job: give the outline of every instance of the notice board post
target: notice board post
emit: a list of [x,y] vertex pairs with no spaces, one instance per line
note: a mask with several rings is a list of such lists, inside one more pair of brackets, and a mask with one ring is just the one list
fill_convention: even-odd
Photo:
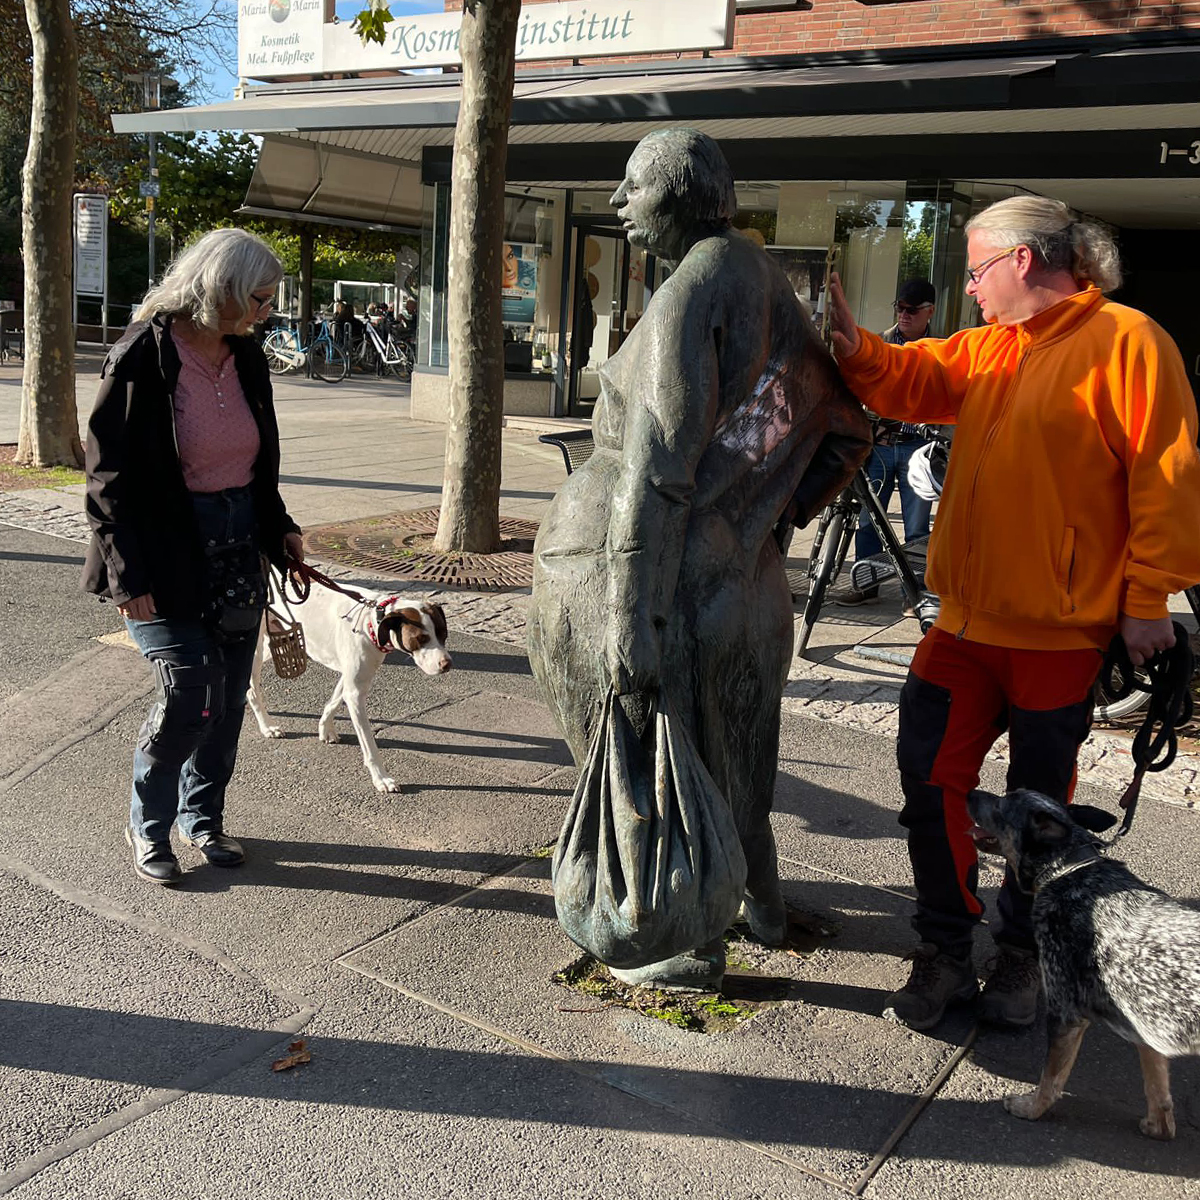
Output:
[[74,281],[73,314],[76,326],[79,318],[78,305],[80,295],[101,299],[102,344],[107,345],[108,278],[107,257],[108,199],[104,196],[76,193],[73,198]]

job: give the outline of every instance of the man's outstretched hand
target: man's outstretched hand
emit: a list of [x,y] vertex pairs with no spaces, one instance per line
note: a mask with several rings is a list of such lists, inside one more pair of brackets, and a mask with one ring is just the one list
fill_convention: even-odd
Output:
[[834,350],[839,358],[847,358],[853,356],[860,349],[861,339],[857,325],[846,299],[837,272],[832,272],[830,278],[829,297],[830,329]]

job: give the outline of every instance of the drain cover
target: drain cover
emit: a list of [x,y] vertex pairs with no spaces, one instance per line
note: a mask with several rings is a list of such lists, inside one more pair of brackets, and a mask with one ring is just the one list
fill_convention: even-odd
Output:
[[500,517],[501,550],[494,554],[443,553],[432,549],[440,509],[432,507],[319,527],[305,533],[305,544],[314,556],[349,566],[366,568],[382,574],[433,584],[440,587],[492,591],[532,586],[533,542],[538,527],[536,522]]

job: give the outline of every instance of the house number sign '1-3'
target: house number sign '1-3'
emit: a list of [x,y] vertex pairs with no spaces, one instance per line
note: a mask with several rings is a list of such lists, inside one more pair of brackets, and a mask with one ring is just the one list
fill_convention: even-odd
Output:
[[1185,157],[1187,162],[1192,165],[1200,165],[1200,138],[1191,143],[1190,147],[1178,148],[1171,148],[1169,144],[1164,141],[1160,143],[1160,165],[1165,165],[1171,157],[1180,156]]

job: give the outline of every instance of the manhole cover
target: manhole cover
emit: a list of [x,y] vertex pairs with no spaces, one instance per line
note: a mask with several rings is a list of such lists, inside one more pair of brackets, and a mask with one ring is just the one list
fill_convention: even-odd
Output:
[[349,566],[366,568],[390,576],[424,582],[441,587],[488,591],[528,587],[532,585],[533,543],[538,527],[536,522],[500,517],[501,551],[487,555],[459,553],[447,554],[433,550],[432,541],[437,529],[439,508],[433,507],[319,527],[305,533],[305,543],[314,556]]

